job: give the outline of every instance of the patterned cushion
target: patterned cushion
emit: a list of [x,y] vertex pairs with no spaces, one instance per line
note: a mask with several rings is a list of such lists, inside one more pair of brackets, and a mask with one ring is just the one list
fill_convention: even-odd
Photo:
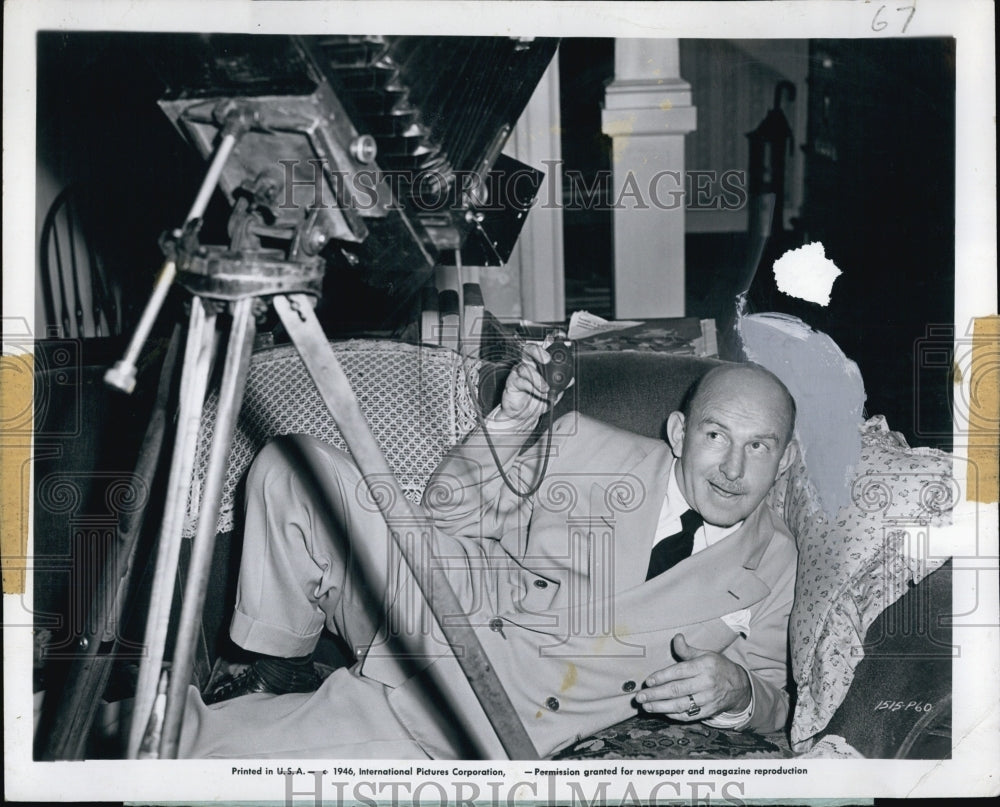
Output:
[[799,552],[795,600],[790,623],[793,674],[799,690],[791,730],[792,747],[797,753],[807,749],[811,738],[825,727],[845,696],[863,655],[862,644],[867,629],[881,612],[947,559],[934,556],[919,544],[919,533],[948,522],[958,498],[950,455],[933,449],[909,448],[901,436],[888,430],[884,418],[874,417],[862,425],[862,452],[852,488],[852,503],[841,508],[834,523],[827,518],[801,463],[789,470],[787,481],[773,492],[771,504],[783,514],[797,541]]
[[579,740],[553,755],[552,759],[722,759],[745,758],[786,758],[792,756],[785,733],[762,734],[718,729],[700,723],[682,724],[654,715],[639,715]]
[[[333,343],[334,354],[343,367],[374,436],[407,497],[417,502],[428,478],[446,451],[476,424],[469,387],[477,384],[477,368],[451,350],[379,340],[351,340]],[[290,345],[260,351],[253,355],[224,485],[217,532],[232,530],[235,490],[257,452],[273,436],[294,433],[306,433],[346,450],[346,445],[294,347]],[[207,401],[184,530],[188,538],[195,534],[208,456],[208,440],[214,426],[218,398],[213,393]]]

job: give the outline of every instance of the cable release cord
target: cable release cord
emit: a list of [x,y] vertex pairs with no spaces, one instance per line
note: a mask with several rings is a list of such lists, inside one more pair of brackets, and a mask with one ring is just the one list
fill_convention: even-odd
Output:
[[553,410],[558,393],[550,392],[546,397],[549,407],[540,417],[546,419],[545,427],[546,439],[543,460],[536,479],[526,490],[519,490],[504,470],[500,459],[488,430],[479,405],[480,398],[478,392],[474,390],[468,372],[463,372],[468,390],[473,401],[473,408],[477,422],[484,435],[496,468],[503,482],[510,491],[520,498],[527,498],[534,495],[540,487],[546,475],[551,451],[552,437]]
[[518,489],[504,470],[500,459],[485,424],[485,419],[477,412],[477,419],[485,437],[499,475],[509,490],[520,498],[527,498],[534,495],[540,487],[546,476],[551,452],[552,436],[553,410],[556,397],[550,394],[547,398],[548,408],[541,417],[545,419],[545,427],[546,437],[542,463],[535,481],[524,491]]

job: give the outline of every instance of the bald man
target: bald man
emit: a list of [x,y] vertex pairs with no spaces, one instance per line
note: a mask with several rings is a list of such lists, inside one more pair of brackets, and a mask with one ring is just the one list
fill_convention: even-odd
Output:
[[[438,527],[423,562],[447,578],[537,750],[543,756],[641,711],[733,729],[778,730],[787,720],[787,629],[795,576],[795,547],[788,530],[764,501],[776,478],[793,460],[795,404],[779,379],[755,365],[724,365],[707,372],[667,421],[669,446],[573,413],[557,420],[550,436],[523,447],[546,407],[545,352],[530,347],[506,384],[501,405],[487,418],[488,441],[480,428],[448,453],[426,488],[423,505]],[[207,694],[208,706],[191,690],[181,743],[181,756],[459,758],[504,758],[502,747],[400,558],[355,466],[345,454],[310,438],[290,437],[271,443],[258,456],[248,478],[246,533],[232,639],[260,657],[245,673]],[[324,628],[339,634],[353,649],[357,660],[319,683],[309,657]]]

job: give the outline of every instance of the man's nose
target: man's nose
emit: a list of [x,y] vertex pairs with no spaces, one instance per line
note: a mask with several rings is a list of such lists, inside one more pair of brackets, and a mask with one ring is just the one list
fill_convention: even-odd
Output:
[[727,452],[719,468],[728,480],[733,481],[738,479],[743,475],[745,459],[743,451],[733,445]]

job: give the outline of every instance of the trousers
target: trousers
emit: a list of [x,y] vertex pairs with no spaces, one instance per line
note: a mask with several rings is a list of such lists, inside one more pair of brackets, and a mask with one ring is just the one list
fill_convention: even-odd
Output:
[[[429,610],[389,534],[385,521],[356,465],[344,452],[308,436],[294,435],[272,440],[256,457],[247,477],[244,540],[236,603],[229,634],[235,643],[247,650],[282,657],[311,654],[325,627],[343,638],[360,659],[374,652],[400,653],[399,635],[415,636],[418,644],[432,635]],[[277,695],[252,694],[206,707],[195,687],[189,688],[179,748],[180,757],[298,757],[426,759],[448,754],[446,750],[425,747],[412,736],[389,702],[391,686],[363,675],[361,661],[336,671],[313,693]],[[435,532],[432,550],[436,557],[448,559],[443,568],[463,608],[470,606],[481,594],[479,582],[487,561],[478,542]],[[446,646],[437,641],[430,652],[449,653]]]

